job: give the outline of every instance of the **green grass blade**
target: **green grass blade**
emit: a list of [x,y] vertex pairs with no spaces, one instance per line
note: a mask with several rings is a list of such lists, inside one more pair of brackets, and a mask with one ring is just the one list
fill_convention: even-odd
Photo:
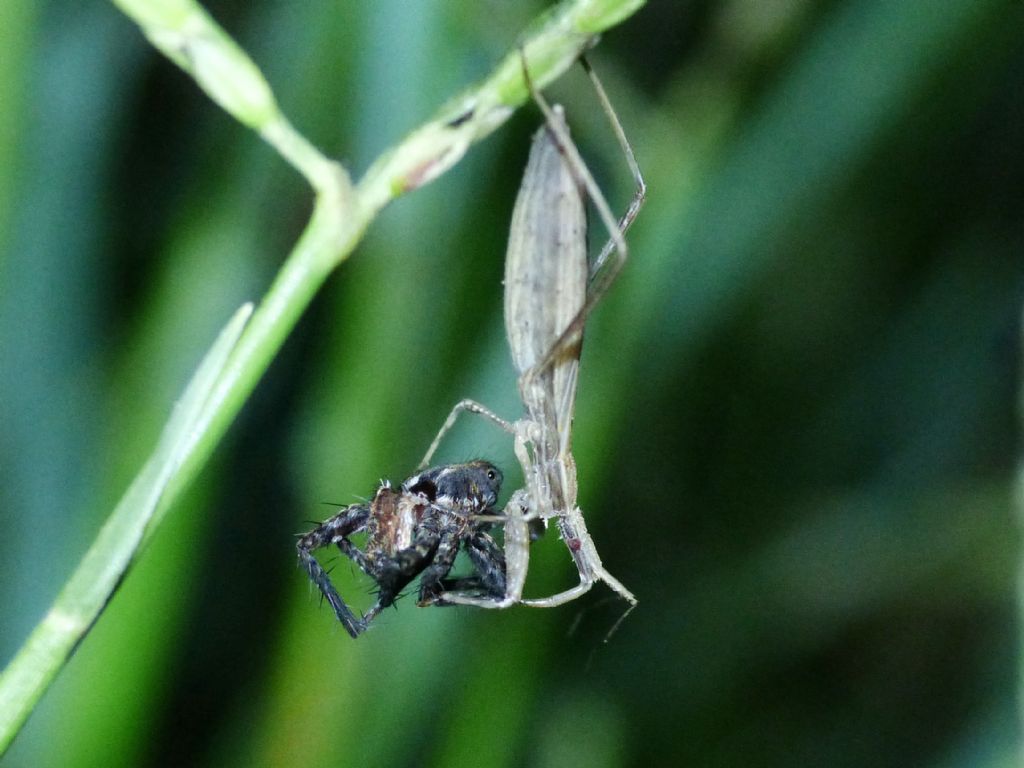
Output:
[[252,304],[240,308],[221,333],[203,360],[173,411],[155,450],[121,500],[47,614],[0,677],[0,753],[6,749],[51,681],[102,611],[131,564],[148,529],[151,525],[168,484],[190,452],[196,437],[196,425],[226,363],[252,313]]

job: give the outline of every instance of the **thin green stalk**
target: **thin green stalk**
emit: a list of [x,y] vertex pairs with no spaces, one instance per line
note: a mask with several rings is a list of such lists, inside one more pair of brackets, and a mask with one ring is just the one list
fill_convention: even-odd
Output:
[[[1016,593],[1017,601],[1017,642],[1018,646],[1017,691],[1017,710],[1020,732],[1024,734],[1024,629],[1024,557],[1024,547],[1019,540],[1024,529],[1024,460],[1018,459],[1015,493],[1015,501],[1018,529],[1018,552]],[[1017,420],[1019,425],[1024,425],[1024,386],[1020,386],[1017,393]],[[1024,757],[1024,743],[1019,743],[1019,757]],[[1024,349],[1024,333],[1020,339],[1021,349]],[[1024,318],[1022,318],[1022,330],[1024,330]]]
[[566,0],[537,19],[489,78],[448,102],[432,119],[378,159],[354,187],[345,168],[319,153],[285,118],[259,68],[199,4],[190,0],[113,0],[116,5],[137,22],[149,40],[193,78],[214,101],[242,123],[254,129],[310,182],[317,196],[312,218],[256,311],[242,307],[210,348],[167,422],[156,449],[139,472],[50,609],[0,676],[0,754],[4,753],[53,679],[99,616],[144,543],[151,536],[171,503],[203,466],[306,307],[334,268],[348,257],[377,213],[391,200],[434,179],[453,166],[472,145],[500,126],[529,95],[522,73],[522,56],[526,58],[533,81],[542,88],[570,67],[601,31],[617,24],[637,10],[645,0]]

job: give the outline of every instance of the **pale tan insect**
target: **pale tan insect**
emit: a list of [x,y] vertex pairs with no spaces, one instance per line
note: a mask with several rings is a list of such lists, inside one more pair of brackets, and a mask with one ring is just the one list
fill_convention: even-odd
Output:
[[[495,599],[456,594],[442,595],[447,602],[501,609],[519,603],[536,607],[554,607],[576,599],[601,580],[634,607],[637,601],[631,592],[604,568],[577,503],[576,464],[570,447],[583,328],[587,317],[620,271],[628,252],[623,235],[636,216],[645,198],[646,188],[631,149],[599,81],[584,61],[633,172],[637,188],[627,213],[617,223],[570,137],[561,107],[550,108],[539,93],[532,92],[547,121],[534,136],[529,159],[512,216],[505,272],[505,323],[512,356],[519,375],[519,391],[527,415],[511,423],[474,400],[462,400],[453,409],[421,463],[426,467],[441,441],[463,411],[482,415],[514,435],[515,453],[523,469],[526,487],[515,492],[503,512],[507,577],[505,598]],[[545,598],[522,598],[529,558],[528,520],[540,518],[546,523],[553,519],[576,565],[580,580],[576,586]],[[591,200],[612,237],[591,265],[587,265],[585,192]]]

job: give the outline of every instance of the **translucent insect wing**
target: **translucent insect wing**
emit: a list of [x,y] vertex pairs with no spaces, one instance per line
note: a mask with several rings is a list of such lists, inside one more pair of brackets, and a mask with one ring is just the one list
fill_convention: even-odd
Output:
[[[526,171],[513,212],[506,262],[505,283],[505,323],[513,360],[520,375],[523,400],[533,419],[545,426],[556,425],[555,434],[563,436],[565,442],[553,447],[556,453],[567,449],[574,406],[582,333],[544,370],[530,372],[544,357],[585,303],[588,272],[586,245],[586,217],[582,193],[547,125],[543,126],[534,136]],[[562,110],[556,107],[556,118],[565,126]]]

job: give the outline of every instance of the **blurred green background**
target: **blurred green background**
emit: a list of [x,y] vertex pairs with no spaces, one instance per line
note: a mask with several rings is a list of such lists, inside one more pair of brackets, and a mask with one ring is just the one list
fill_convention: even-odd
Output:
[[[1012,505],[1024,241],[1024,10],[1018,0],[656,0],[605,39],[593,55],[647,175],[650,202],[630,234],[634,257],[587,329],[575,438],[583,506],[605,563],[642,601],[607,644],[601,642],[623,610],[602,587],[560,610],[419,609],[408,598],[354,642],[319,603],[295,564],[293,534],[373,489],[380,477],[407,477],[454,401],[470,395],[512,418],[519,408],[501,322],[501,276],[508,220],[538,113],[528,107],[439,181],[394,203],[314,303],[197,483],[180,502],[6,756],[4,766],[278,766],[391,765],[1018,766],[1016,567],[1018,540]],[[259,140],[219,111],[110,4],[3,0],[0,18],[0,659],[5,664],[48,606],[149,451],[187,377],[232,310],[263,292],[308,217],[312,199],[302,180]],[[488,0],[215,1],[206,5],[262,66],[288,115],[307,136],[358,174],[448,97],[487,73],[543,3]],[[632,182],[585,76],[575,70],[551,89],[615,208],[625,208]],[[504,466],[509,491],[520,481],[507,437],[485,424],[464,423],[439,458],[490,457]],[[574,583],[571,565],[554,533],[536,547],[529,591],[538,594]],[[371,584],[339,559],[333,574],[343,594],[365,607]]]

